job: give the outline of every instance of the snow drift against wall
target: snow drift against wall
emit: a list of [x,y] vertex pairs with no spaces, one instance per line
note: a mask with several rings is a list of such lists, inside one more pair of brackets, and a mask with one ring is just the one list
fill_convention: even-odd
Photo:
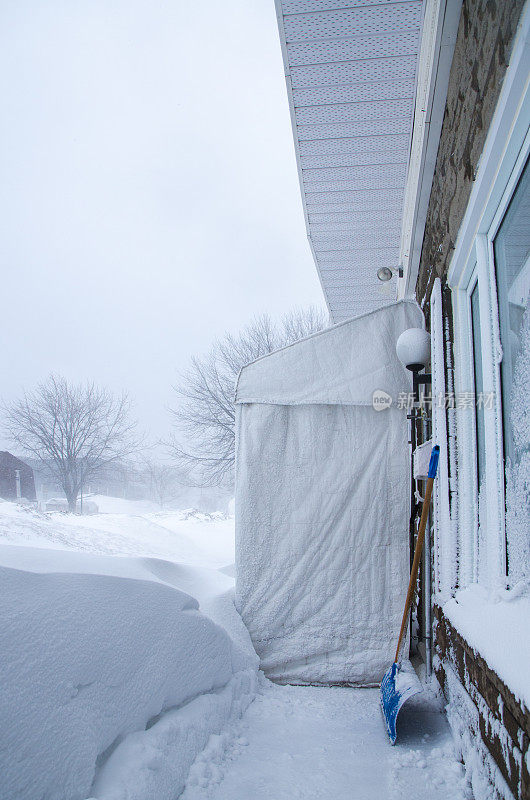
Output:
[[[149,558],[110,557],[60,550],[4,545],[0,546],[0,601],[3,613],[0,636],[1,702],[0,797],[21,800],[83,800],[90,796],[113,800],[139,797],[174,798],[198,752],[226,720],[241,713],[255,693],[257,659],[227,591],[232,581],[220,572]],[[156,771],[154,764],[167,760],[166,772]],[[198,601],[184,587],[200,596],[201,610]],[[27,514],[34,527],[39,519]]]

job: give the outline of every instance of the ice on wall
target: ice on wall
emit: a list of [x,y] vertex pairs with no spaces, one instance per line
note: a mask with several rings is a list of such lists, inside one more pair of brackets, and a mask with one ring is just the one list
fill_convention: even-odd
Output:
[[530,576],[530,396],[530,303],[527,302],[520,333],[520,347],[516,358],[512,388],[512,422],[515,458],[512,464],[507,464],[506,475],[506,521],[510,585],[515,584],[518,580]]
[[478,548],[477,559],[478,561],[476,578],[479,583],[487,585],[489,576],[488,569],[488,536],[487,507],[487,498],[486,481],[484,477],[479,488],[478,507],[478,519],[479,521],[477,539]]

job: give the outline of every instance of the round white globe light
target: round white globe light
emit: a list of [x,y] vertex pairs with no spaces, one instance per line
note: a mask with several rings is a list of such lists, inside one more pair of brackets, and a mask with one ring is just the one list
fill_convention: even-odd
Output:
[[407,369],[416,372],[427,366],[430,360],[430,334],[421,328],[412,328],[403,332],[399,337],[396,344],[396,351],[399,359]]

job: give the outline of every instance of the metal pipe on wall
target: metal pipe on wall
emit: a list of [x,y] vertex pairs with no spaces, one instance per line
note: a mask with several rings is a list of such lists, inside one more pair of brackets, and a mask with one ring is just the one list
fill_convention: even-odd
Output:
[[[431,612],[432,592],[431,569],[431,522],[432,514],[430,510],[427,521],[424,545],[424,614],[425,640],[425,653],[426,677],[430,678],[432,674],[432,621]],[[423,442],[427,441],[429,437],[427,416],[423,416],[422,433]]]

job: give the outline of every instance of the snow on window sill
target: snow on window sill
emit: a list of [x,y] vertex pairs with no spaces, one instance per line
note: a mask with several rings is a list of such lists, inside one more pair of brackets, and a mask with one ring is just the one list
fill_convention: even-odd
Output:
[[513,589],[489,591],[475,583],[460,592],[443,606],[443,611],[452,624],[466,640],[487,662],[513,693],[518,700],[530,708],[530,640],[529,631],[530,609],[530,581],[520,581]]

